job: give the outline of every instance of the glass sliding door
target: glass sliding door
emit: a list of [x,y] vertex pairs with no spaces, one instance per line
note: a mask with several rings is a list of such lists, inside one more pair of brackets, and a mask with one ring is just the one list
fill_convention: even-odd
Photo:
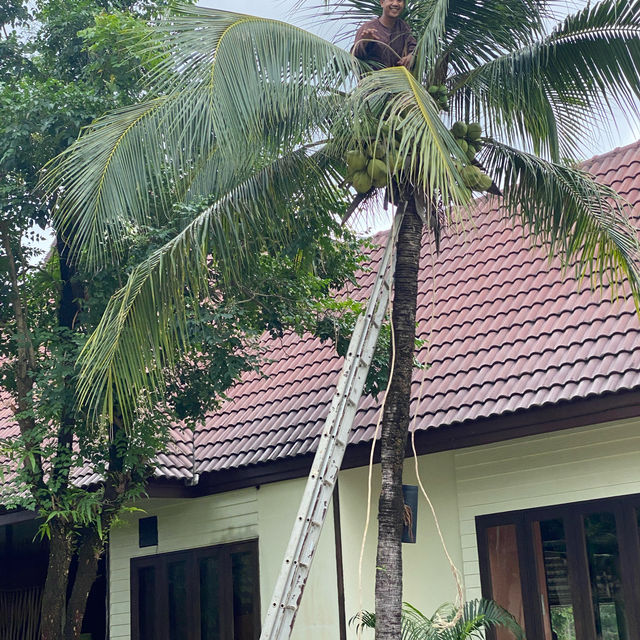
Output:
[[[597,639],[606,640],[627,640],[628,636],[626,628],[625,603],[622,585],[620,561],[615,516],[609,512],[588,514],[584,518],[584,527],[595,622]],[[639,606],[636,602],[633,606]]]
[[[476,519],[483,594],[494,599],[510,611],[526,630],[528,636],[548,640],[640,640],[640,495],[484,516]],[[493,633],[493,639],[502,640],[502,636]]]
[[534,549],[536,556],[536,572],[540,592],[541,614],[545,631],[545,640],[577,640],[572,596],[569,578],[569,572],[566,540],[564,530],[564,523],[562,519],[551,519],[534,522],[532,526],[534,534]]
[[256,541],[191,550],[132,559],[131,564],[131,640],[255,640],[259,639],[260,617],[258,567],[258,550]]

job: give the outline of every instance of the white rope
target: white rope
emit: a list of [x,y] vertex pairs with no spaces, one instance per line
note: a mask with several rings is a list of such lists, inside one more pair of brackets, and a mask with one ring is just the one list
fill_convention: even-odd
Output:
[[437,614],[434,624],[436,628],[443,630],[453,628],[462,617],[464,612],[464,592],[460,574],[448,550],[435,508],[424,486],[420,475],[417,451],[415,441],[415,435],[419,408],[422,400],[426,376],[427,366],[430,354],[435,314],[436,273],[433,247],[430,241],[430,251],[432,267],[432,313],[430,323],[430,331],[425,360],[422,370],[422,377],[411,432],[411,440],[417,481],[423,495],[431,511],[440,541],[454,578],[457,592],[456,603],[456,614],[449,622]]

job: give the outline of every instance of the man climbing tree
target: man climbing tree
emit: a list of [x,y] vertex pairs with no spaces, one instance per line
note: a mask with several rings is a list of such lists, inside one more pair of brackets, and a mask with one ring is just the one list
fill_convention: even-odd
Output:
[[407,23],[400,18],[405,6],[405,0],[381,0],[382,15],[366,22],[358,29],[352,51],[355,56],[371,64],[376,68],[384,68],[396,66],[403,66],[411,70],[414,60],[414,53],[417,43]]

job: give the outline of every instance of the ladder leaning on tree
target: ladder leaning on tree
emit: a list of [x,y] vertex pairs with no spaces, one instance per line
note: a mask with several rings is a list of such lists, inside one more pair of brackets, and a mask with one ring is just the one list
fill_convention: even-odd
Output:
[[321,436],[281,568],[265,619],[260,640],[289,640],[300,604],[329,504],[342,462],[357,409],[363,390],[389,300],[395,265],[395,245],[403,216],[403,212],[397,212],[365,313],[358,318],[336,390]]

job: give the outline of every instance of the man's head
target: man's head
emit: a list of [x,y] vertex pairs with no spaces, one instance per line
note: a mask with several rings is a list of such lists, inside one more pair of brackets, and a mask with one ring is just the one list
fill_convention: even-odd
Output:
[[386,18],[388,20],[394,21],[399,18],[405,7],[405,0],[381,0],[381,4],[383,13],[383,18]]

